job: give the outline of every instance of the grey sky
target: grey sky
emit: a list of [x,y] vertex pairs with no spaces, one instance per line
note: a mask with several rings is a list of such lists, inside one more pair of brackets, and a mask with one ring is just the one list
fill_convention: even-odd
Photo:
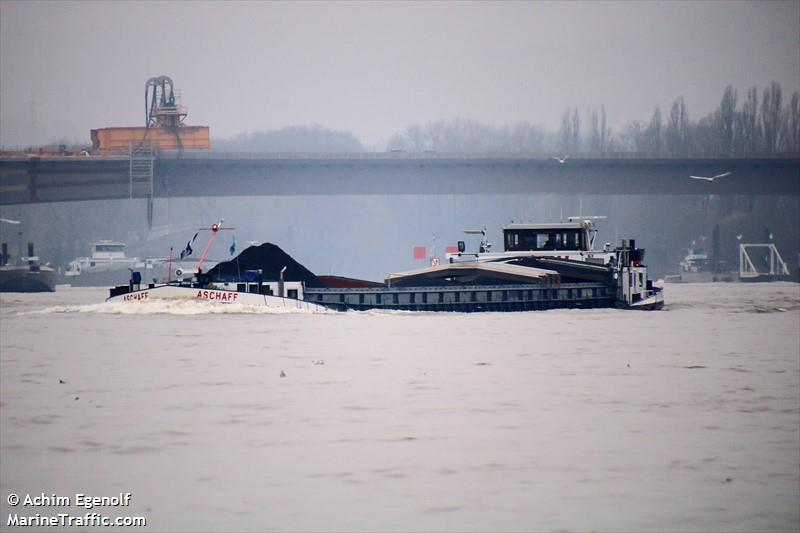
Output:
[[0,2],[0,143],[11,146],[58,139],[88,140],[90,127],[144,125],[144,83],[150,76],[171,75],[189,110],[188,124],[211,126],[212,137],[228,137],[237,133],[313,124],[352,132],[366,144],[381,149],[388,137],[409,124],[459,116],[497,125],[525,121],[556,129],[565,108],[605,105],[615,130],[629,119],[648,120],[656,104],[666,112],[676,96],[684,95],[693,119],[715,108],[727,83],[733,84],[742,96],[747,87],[779,81],[788,96],[800,86],[800,2],[607,2],[437,3],[113,2]]

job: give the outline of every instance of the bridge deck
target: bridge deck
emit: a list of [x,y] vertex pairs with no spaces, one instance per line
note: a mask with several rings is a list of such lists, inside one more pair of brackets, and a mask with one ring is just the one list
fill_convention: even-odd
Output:
[[[800,195],[800,157],[747,158],[654,158],[637,156],[571,157],[562,164],[551,156],[539,154],[486,154],[408,153],[404,152],[339,154],[281,153],[240,154],[208,151],[160,152],[154,168],[154,196],[161,197],[282,195],[409,194],[454,195],[467,194],[531,194],[535,193],[625,195],[679,194],[694,195],[715,194]],[[66,201],[129,198],[129,157],[121,155],[100,157],[0,157],[0,205]],[[690,175],[712,176],[723,172],[732,174],[713,183],[691,179]]]

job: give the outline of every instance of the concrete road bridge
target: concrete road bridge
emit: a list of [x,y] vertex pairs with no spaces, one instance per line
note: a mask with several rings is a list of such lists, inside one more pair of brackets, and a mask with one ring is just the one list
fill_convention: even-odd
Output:
[[[320,154],[300,153],[231,153],[208,151],[163,151],[157,154],[104,156],[22,157],[0,156],[0,205],[87,200],[142,198],[276,195],[382,195],[405,194],[438,195],[534,194],[541,193],[603,195],[800,195],[800,157],[722,158],[658,158],[621,154],[601,157],[583,156],[570,157],[562,163],[548,154],[408,153],[404,152]],[[688,176],[713,176],[726,172],[731,174],[712,182],[694,179]]]

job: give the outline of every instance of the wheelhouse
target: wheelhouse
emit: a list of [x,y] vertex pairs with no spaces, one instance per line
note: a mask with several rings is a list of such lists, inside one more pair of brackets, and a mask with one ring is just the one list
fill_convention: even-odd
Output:
[[120,242],[110,241],[99,241],[93,244],[92,253],[92,257],[96,259],[109,258],[117,259],[118,258],[125,258],[125,244]]
[[592,249],[594,234],[590,232],[591,228],[591,222],[568,222],[570,223],[547,224],[512,224],[503,228],[504,240],[504,250],[508,252],[529,251],[587,251]]

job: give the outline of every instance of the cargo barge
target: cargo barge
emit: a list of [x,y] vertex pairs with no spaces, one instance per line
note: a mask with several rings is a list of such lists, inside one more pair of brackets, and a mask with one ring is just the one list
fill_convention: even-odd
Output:
[[[150,284],[143,289],[133,283],[113,288],[108,300],[125,301],[159,298],[209,299],[204,294],[215,294],[213,300],[225,303],[238,302],[269,306],[286,306],[286,300],[303,301],[309,309],[358,310],[380,309],[389,310],[477,312],[488,311],[523,311],[565,308],[592,308],[661,309],[664,303],[663,292],[647,277],[647,267],[643,264],[644,250],[636,247],[634,240],[624,240],[616,249],[607,243],[602,250],[593,250],[596,231],[591,218],[557,224],[511,225],[503,228],[505,247],[504,252],[491,252],[491,244],[486,241],[485,230],[466,232],[483,236],[477,251],[467,253],[464,241],[459,241],[458,252],[448,254],[446,263],[388,275],[383,284],[348,278],[318,277],[273,244],[268,243],[248,248],[233,260],[219,263],[205,274],[199,267],[191,278],[160,285]],[[136,292],[147,291],[147,297],[136,298]],[[211,229],[215,233],[222,228],[215,224]]]

